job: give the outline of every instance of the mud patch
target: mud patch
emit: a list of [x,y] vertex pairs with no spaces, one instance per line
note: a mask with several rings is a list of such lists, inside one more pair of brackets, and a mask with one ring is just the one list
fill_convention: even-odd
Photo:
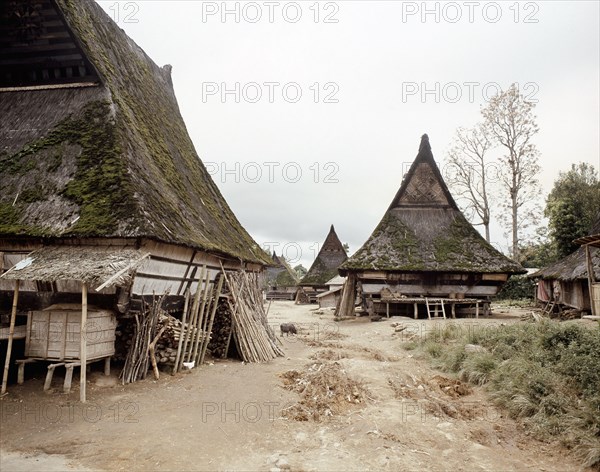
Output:
[[444,393],[449,396],[453,398],[458,398],[462,396],[470,395],[473,390],[466,384],[457,379],[451,379],[440,375],[436,375],[430,379],[429,384],[431,385],[435,385]]

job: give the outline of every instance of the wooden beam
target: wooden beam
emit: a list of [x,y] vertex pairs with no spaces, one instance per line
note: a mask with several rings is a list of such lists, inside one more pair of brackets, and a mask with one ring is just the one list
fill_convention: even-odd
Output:
[[87,365],[87,322],[88,302],[87,298],[88,292],[88,288],[86,283],[82,283],[82,311],[80,331],[80,401],[85,404],[86,400],[86,387]]
[[585,248],[588,278],[589,295],[590,299],[591,311],[592,316],[599,315],[596,313],[596,309],[594,297],[594,288],[595,278],[592,261],[590,246],[586,244]]
[[16,317],[19,292],[20,281],[16,279],[15,284],[10,322],[9,335],[3,376],[1,391],[2,395],[6,393],[7,387],[9,369],[11,356],[12,352],[12,348],[14,333],[14,329]]

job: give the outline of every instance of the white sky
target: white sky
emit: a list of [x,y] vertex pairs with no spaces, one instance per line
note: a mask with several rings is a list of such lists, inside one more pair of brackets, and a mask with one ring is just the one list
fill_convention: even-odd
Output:
[[[196,149],[239,220],[260,245],[275,244],[278,254],[285,246],[288,258],[296,259],[297,248],[301,248],[300,260],[308,268],[315,256],[314,248],[324,240],[331,223],[353,253],[364,243],[382,217],[417,152],[421,135],[428,132],[435,157],[442,169],[455,129],[460,126],[470,127],[480,120],[479,110],[498,85],[503,88],[518,82],[524,94],[539,101],[536,110],[540,132],[534,140],[541,154],[542,203],[559,172],[582,160],[600,168],[600,1],[475,2],[338,1],[334,2],[217,2],[156,0],[120,2],[110,0],[98,2],[158,65],[171,64],[178,102]],[[507,241],[498,225],[494,225],[491,238],[498,247],[505,248]],[[234,93],[221,96],[223,85],[233,91],[239,82],[239,104]],[[303,96],[292,104],[299,89]],[[338,101],[326,104],[326,97]]]

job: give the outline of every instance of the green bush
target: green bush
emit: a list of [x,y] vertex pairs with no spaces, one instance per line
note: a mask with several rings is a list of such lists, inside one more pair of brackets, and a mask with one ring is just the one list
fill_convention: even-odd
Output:
[[[432,333],[421,341],[420,349],[431,356],[435,365],[443,370],[456,373],[464,380],[474,384],[485,385],[495,403],[508,411],[510,415],[523,421],[537,438],[544,440],[555,439],[572,449],[585,467],[600,467],[600,327],[591,329],[575,323],[561,323],[549,320],[539,323],[521,323],[465,332],[452,328]],[[465,352],[466,343],[478,345],[486,349],[479,352]]]
[[523,275],[517,275],[511,277],[504,285],[496,297],[499,300],[512,300],[525,299],[534,300],[536,282]]

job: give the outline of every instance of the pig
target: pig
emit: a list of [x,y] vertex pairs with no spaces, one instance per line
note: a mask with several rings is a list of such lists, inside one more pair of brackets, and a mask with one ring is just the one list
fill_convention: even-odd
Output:
[[280,325],[281,334],[282,338],[284,333],[286,333],[288,337],[290,333],[293,334],[297,334],[297,331],[295,325],[291,323],[284,323]]

